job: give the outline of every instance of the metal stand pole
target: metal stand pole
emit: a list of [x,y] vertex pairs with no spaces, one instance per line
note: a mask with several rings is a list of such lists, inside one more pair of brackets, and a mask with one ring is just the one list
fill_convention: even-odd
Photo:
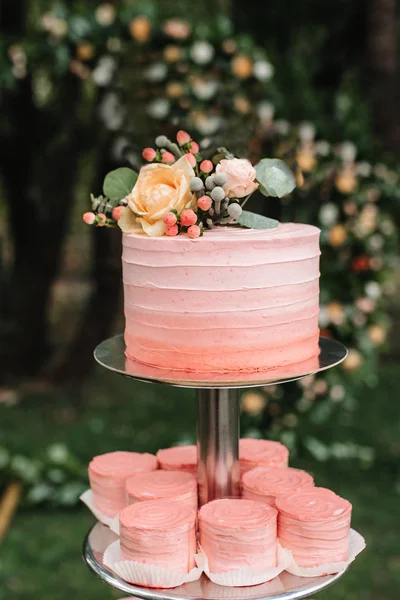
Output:
[[239,399],[238,390],[220,389],[197,389],[197,442],[199,462],[198,467],[199,499],[201,505],[218,498],[229,497],[238,497],[240,493],[240,473],[238,457],[239,427]]

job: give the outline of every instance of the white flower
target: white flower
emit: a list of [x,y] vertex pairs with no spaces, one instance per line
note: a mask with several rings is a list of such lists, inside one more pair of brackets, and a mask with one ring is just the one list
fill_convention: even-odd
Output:
[[320,307],[319,316],[319,325],[321,328],[325,328],[329,325],[330,321],[330,319],[328,311],[326,306],[322,306]]
[[300,139],[304,142],[312,142],[315,136],[315,128],[313,124],[308,122],[304,122],[299,125],[299,127],[298,134]]
[[326,140],[320,140],[315,144],[315,148],[317,155],[319,155],[325,157],[329,155],[330,150],[331,146],[330,145]]
[[364,177],[368,177],[370,176],[372,172],[372,168],[371,164],[365,161],[357,163],[356,168],[356,173],[361,176]]
[[95,68],[92,73],[92,77],[94,82],[100,87],[107,86],[111,81],[116,67],[116,63],[114,59],[110,56],[102,56],[99,60]]
[[152,82],[159,82],[164,80],[167,74],[168,70],[167,65],[161,62],[157,62],[152,64],[145,70],[144,75],[146,79]]
[[116,93],[107,93],[99,107],[99,114],[106,127],[111,131],[116,131],[122,126],[124,115],[120,102]]
[[339,402],[343,400],[345,396],[345,389],[342,385],[336,384],[331,387],[329,395],[330,397],[333,401]]
[[103,3],[97,7],[95,13],[95,17],[98,23],[103,26],[108,26],[112,24],[115,20],[116,16],[116,9],[114,5],[110,3]]
[[48,457],[51,462],[58,464],[62,464],[67,462],[69,455],[69,451],[67,447],[63,444],[59,443],[54,443],[48,447],[47,452]]
[[196,119],[196,126],[198,130],[201,134],[206,136],[209,135],[213,135],[221,126],[223,122],[222,118],[215,116],[211,116],[207,117],[203,116],[200,118]]
[[213,46],[209,43],[205,41],[196,41],[192,46],[190,50],[190,56],[193,61],[197,64],[202,65],[209,63],[213,59],[215,52]]
[[380,228],[383,234],[388,236],[392,235],[395,231],[395,227],[394,223],[390,220],[388,219],[383,219],[380,225]]
[[253,72],[255,77],[261,81],[268,81],[273,77],[274,73],[274,68],[272,64],[263,60],[259,60],[254,63],[253,68]]
[[169,112],[170,108],[170,104],[168,100],[164,98],[158,98],[150,103],[147,108],[148,115],[153,118],[162,120],[162,119],[166,118]]
[[343,162],[352,162],[355,160],[357,153],[357,149],[354,143],[353,143],[349,141],[344,141],[339,147],[338,153],[341,158],[342,158]]
[[369,239],[367,243],[368,247],[373,251],[377,251],[381,250],[384,244],[384,239],[382,235],[378,234],[373,234]]
[[257,113],[261,121],[270,121],[272,120],[274,115],[275,109],[274,105],[271,102],[267,101],[261,101],[257,106]]
[[336,223],[338,218],[339,212],[338,206],[332,203],[327,203],[321,206],[319,213],[319,220],[322,225],[326,227],[330,227]]
[[198,80],[193,83],[192,88],[194,95],[201,100],[207,100],[211,99],[215,95],[219,87],[219,83],[216,81],[212,81]]
[[289,133],[290,129],[290,123],[284,119],[280,119],[275,121],[275,126],[276,132],[282,135],[286,135]]
[[381,288],[379,284],[375,281],[370,281],[365,284],[365,292],[368,297],[374,300],[376,300],[380,298],[382,294]]

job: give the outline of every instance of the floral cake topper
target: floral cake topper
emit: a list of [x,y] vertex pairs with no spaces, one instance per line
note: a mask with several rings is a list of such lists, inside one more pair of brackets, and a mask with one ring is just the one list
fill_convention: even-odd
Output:
[[129,168],[123,167],[110,172],[105,179],[103,189],[104,196],[92,197],[92,211],[83,214],[83,220],[90,225],[113,227],[118,223],[124,233],[145,234],[152,237],[175,236],[184,231],[193,240],[203,235],[204,230],[227,225],[259,229],[272,228],[278,226],[278,221],[244,210],[244,206],[252,194],[258,189],[264,196],[281,197],[292,192],[296,184],[294,174],[282,160],[264,158],[254,167],[247,159],[234,157],[225,147],[218,148],[211,160],[201,157],[199,146],[187,132],[180,130],[177,134],[175,143],[162,134],[155,139],[156,148],[145,148],[141,154],[147,163],[138,173]]

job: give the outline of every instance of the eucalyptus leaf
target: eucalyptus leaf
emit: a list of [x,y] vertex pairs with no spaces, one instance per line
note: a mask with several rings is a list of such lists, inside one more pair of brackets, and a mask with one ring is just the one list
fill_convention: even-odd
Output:
[[255,167],[258,181],[260,185],[259,190],[264,196],[278,197],[280,198],[292,192],[296,186],[296,182],[294,174],[284,161],[277,159],[270,159],[264,158]]
[[256,229],[268,229],[277,227],[280,223],[276,220],[248,211],[243,210],[240,216],[236,218],[236,222],[242,226],[247,228]]
[[125,198],[132,190],[138,178],[138,174],[130,168],[122,167],[110,172],[105,178],[103,188],[104,195],[113,201],[119,201]]

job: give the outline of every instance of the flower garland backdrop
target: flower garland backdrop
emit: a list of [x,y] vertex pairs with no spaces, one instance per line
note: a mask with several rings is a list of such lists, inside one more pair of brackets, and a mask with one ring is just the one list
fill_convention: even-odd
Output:
[[[166,126],[167,132],[183,128],[190,131],[206,157],[209,146],[224,142],[237,152],[244,148],[254,163],[262,154],[278,156],[290,163],[296,174],[298,187],[285,201],[268,200],[268,214],[285,221],[295,220],[318,225],[321,229],[322,270],[320,323],[322,335],[337,338],[349,347],[349,355],[342,367],[294,384],[243,393],[242,427],[246,434],[278,437],[293,450],[310,452],[318,461],[333,458],[361,460],[368,467],[374,460],[373,448],[335,439],[334,422],[351,417],[357,392],[363,385],[374,387],[378,384],[377,362],[381,349],[385,348],[390,321],[388,312],[394,293],[394,274],[397,244],[396,227],[392,216],[394,203],[399,200],[398,171],[357,154],[356,143],[345,141],[332,143],[321,136],[312,123],[292,124],[285,113],[285,90],[276,89],[274,74],[280,67],[248,36],[233,35],[232,23],[224,16],[209,18],[207,24],[192,25],[189,19],[163,18],[157,3],[99,3],[95,11],[87,2],[45,4],[32,17],[34,25],[24,39],[2,37],[0,83],[4,90],[9,90],[28,77],[32,79],[35,101],[40,110],[50,110],[57,95],[57,84],[68,72],[83,82],[87,100],[98,96],[98,116],[111,137],[110,152],[114,158],[136,167],[141,161],[141,147],[154,144],[154,135]],[[10,456],[5,448],[0,449],[0,464],[4,477],[15,476],[25,481],[32,491],[27,499],[34,503],[49,500],[69,504],[77,499],[85,478],[84,470],[65,448],[52,447],[45,457]],[[330,437],[318,437],[319,427],[329,420],[332,425]],[[256,198],[253,205],[256,211],[265,212],[265,199]],[[313,423],[314,435],[302,435],[307,421]],[[363,140],[368,127],[363,115]]]

